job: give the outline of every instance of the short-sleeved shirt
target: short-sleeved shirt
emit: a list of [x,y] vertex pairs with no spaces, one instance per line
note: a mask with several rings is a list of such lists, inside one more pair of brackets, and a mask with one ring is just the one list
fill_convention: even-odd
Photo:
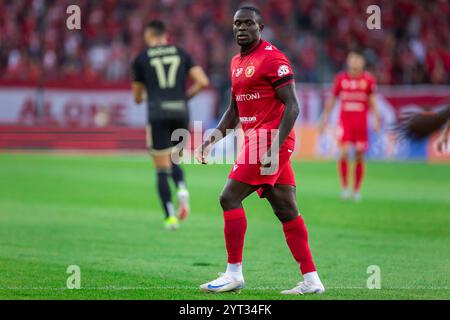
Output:
[[[263,129],[269,130],[278,129],[282,118],[285,107],[283,103],[278,97],[276,91],[277,89],[294,82],[294,75],[289,62],[285,55],[273,45],[265,40],[261,40],[257,45],[248,51],[236,55],[232,58],[230,70],[230,74],[232,82],[232,98],[236,100],[241,125],[245,133],[252,129],[256,131]],[[293,129],[284,143],[294,148],[295,140],[295,135]]]
[[369,96],[376,92],[376,82],[374,77],[367,71],[356,77],[349,76],[348,72],[340,72],[335,78],[333,85],[332,94],[336,97],[340,99],[340,120],[343,125],[347,123],[354,125],[361,123],[361,126],[366,126],[367,119],[367,115],[369,108]]
[[165,46],[151,47],[144,50],[134,59],[132,66],[132,81],[143,83],[146,87],[148,98],[148,111],[150,119],[167,118],[187,115],[186,94],[186,83],[190,69],[195,65],[191,57],[182,49],[176,46],[170,45],[163,45]]

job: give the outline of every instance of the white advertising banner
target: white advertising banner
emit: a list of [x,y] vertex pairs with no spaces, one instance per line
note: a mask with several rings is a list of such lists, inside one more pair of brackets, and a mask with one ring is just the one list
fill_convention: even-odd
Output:
[[[95,90],[89,89],[85,90],[55,89],[47,89],[43,91],[25,88],[0,88],[0,124],[53,126],[66,127],[102,127],[110,125],[114,126],[145,127],[147,114],[145,101],[139,105],[134,104],[130,90]],[[214,121],[214,113],[215,93],[212,89],[198,95],[189,102],[189,107],[192,121],[202,121],[207,124]]]

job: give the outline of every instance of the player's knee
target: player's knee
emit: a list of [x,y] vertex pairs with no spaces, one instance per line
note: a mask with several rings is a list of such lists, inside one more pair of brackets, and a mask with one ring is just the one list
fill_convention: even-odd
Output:
[[239,207],[241,203],[241,201],[237,199],[236,198],[231,192],[225,190],[225,191],[222,192],[220,196],[220,204],[223,210],[230,210]]
[[229,209],[231,201],[231,197],[229,196],[227,192],[226,193],[225,191],[220,194],[220,198],[219,199],[221,207],[225,210]]
[[349,156],[349,148],[345,145],[340,148],[340,159],[343,160],[347,160]]
[[355,155],[356,162],[357,161],[363,161],[364,159],[364,152],[358,151],[357,151]]
[[280,222],[284,223],[294,219],[298,216],[298,210],[295,204],[292,203],[288,201],[281,205],[272,206],[275,214],[280,221]]
[[154,164],[157,170],[171,170],[172,168],[172,163],[169,154],[164,154],[160,155],[152,154],[151,156]]
[[347,150],[342,150],[340,154],[340,159],[343,160],[348,160],[349,154]]
[[298,212],[292,208],[289,209],[275,210],[274,211],[274,212],[278,219],[281,223],[285,223],[289,221],[293,220],[298,217]]

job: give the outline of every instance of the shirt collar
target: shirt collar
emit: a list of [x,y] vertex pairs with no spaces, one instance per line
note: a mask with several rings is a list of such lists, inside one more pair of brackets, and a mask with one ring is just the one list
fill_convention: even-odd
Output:
[[261,38],[260,41],[255,45],[249,49],[245,51],[240,53],[240,56],[243,57],[248,55],[253,52],[260,47],[263,42],[263,41]]

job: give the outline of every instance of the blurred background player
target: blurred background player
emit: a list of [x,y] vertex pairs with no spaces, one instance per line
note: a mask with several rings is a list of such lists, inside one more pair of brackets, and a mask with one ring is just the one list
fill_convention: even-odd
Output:
[[[168,229],[175,230],[179,227],[178,219],[182,220],[187,217],[189,210],[189,194],[187,190],[182,169],[172,161],[171,155],[173,147],[179,142],[171,139],[172,132],[177,129],[189,129],[189,114],[187,106],[187,100],[193,97],[209,84],[209,80],[201,67],[196,65],[188,54],[182,49],[168,43],[168,37],[164,23],[158,20],[152,20],[145,29],[145,40],[147,47],[137,56],[132,65],[133,81],[132,87],[135,103],[140,104],[144,99],[146,89],[148,108],[147,145],[157,171],[157,184],[159,195],[165,214],[165,224]],[[177,219],[172,201],[170,187],[168,181],[170,174],[176,185],[179,209]],[[186,92],[186,82],[189,78],[193,81],[190,87]]]
[[[360,51],[354,50],[348,54],[347,61],[347,70],[338,74],[335,78],[331,97],[327,100],[321,121],[319,127],[320,132],[323,133],[337,98],[340,98],[340,109],[338,133],[340,152],[340,157],[338,165],[338,169],[343,190],[341,195],[343,199],[348,199],[351,197],[358,202],[361,199],[360,190],[364,174],[364,155],[368,147],[368,112],[370,108],[374,116],[374,130],[378,133],[379,125],[379,119],[375,95],[376,85],[375,79],[371,74],[364,70],[365,64],[365,60],[363,55]],[[355,149],[354,181],[352,193],[349,187],[348,175],[349,167],[349,152],[352,145]]]
[[[230,73],[232,78],[231,103],[216,128],[219,137],[223,137],[229,129],[234,129],[240,123],[245,133],[245,142],[220,197],[220,203],[223,210],[225,239],[228,258],[227,270],[216,279],[200,286],[203,291],[216,293],[230,291],[238,291],[244,287],[244,280],[242,268],[244,241],[247,225],[246,215],[242,203],[251,194],[256,191],[261,198],[267,198],[275,214],[281,223],[287,244],[303,275],[304,280],[291,290],[284,290],[283,294],[323,293],[325,289],[317,273],[308,242],[308,233],[303,219],[298,210],[296,200],[296,182],[290,160],[295,144],[295,134],[293,128],[299,112],[298,100],[295,92],[294,75],[289,62],[285,55],[273,45],[260,37],[264,26],[260,11],[254,7],[243,6],[234,14],[233,29],[236,42],[241,48],[240,53],[234,56],[231,62]],[[208,137],[196,152],[196,156],[199,162],[206,164],[206,158],[212,145],[218,141],[216,133]],[[267,130],[276,130],[273,136],[267,138]],[[275,170],[265,170],[275,165]],[[251,162],[253,156],[258,161]]]

